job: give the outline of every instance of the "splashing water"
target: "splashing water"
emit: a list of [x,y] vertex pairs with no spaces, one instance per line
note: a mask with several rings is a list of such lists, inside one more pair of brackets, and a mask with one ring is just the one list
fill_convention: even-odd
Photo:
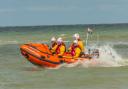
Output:
[[100,56],[98,57],[100,58],[94,58],[91,60],[78,61],[77,63],[69,64],[62,65],[65,67],[73,67],[77,66],[88,67],[117,67],[124,66],[128,65],[128,61],[124,59],[122,59],[122,57],[118,54],[117,53],[111,46],[107,45],[103,46],[98,47]]
[[117,53],[113,48],[108,45],[107,46],[103,46],[99,48],[100,51],[100,55],[99,59],[101,62],[102,64],[103,62],[103,66],[113,67],[116,66],[114,67],[119,66],[123,66],[122,62],[123,64],[123,60],[122,57],[118,54]]

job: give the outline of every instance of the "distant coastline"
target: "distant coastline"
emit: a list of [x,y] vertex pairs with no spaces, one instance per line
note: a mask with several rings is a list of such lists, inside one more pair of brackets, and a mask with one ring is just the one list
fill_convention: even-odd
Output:
[[69,27],[72,26],[70,27],[77,26],[87,26],[85,27],[94,26],[102,26],[107,25],[107,26],[120,25],[120,26],[123,25],[121,26],[128,25],[128,23],[99,23],[97,24],[71,24],[57,25],[34,25],[30,26],[32,25],[28,26],[30,25],[26,26],[0,26],[0,28],[16,28],[20,27],[18,28],[22,27],[26,27],[24,28],[29,27],[27,28],[32,27],[61,27],[65,26]]

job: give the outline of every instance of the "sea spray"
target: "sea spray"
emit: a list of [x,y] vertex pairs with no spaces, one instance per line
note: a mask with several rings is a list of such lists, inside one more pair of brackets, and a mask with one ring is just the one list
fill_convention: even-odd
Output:
[[88,65],[88,67],[93,66],[97,67],[95,66],[100,67],[115,67],[126,66],[127,64],[126,65],[126,60],[125,60],[120,56],[122,55],[120,55],[109,45],[103,45],[105,46],[101,46],[97,49],[99,49],[99,56],[100,54],[99,58],[95,58],[91,60],[83,62],[82,61],[82,65],[87,67]]
[[99,58],[95,58],[95,57],[90,60],[80,60],[76,63],[62,65],[65,67],[77,67],[75,66],[79,67],[77,66],[87,67],[85,68],[90,67],[115,67],[126,66],[128,62],[126,64],[126,60],[124,59],[122,59],[121,55],[120,55],[114,50],[112,46],[108,45],[103,45],[105,46],[101,46],[96,49],[99,49],[99,56],[100,54]]

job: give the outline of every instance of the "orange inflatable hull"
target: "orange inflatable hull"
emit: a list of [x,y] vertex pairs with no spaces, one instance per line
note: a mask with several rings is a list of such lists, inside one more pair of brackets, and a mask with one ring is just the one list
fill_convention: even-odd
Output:
[[[31,44],[27,44],[21,45],[20,50],[21,50],[21,54],[29,61],[34,64],[38,66],[45,67],[50,67],[54,68],[58,66],[63,63],[73,63],[79,60],[74,59],[60,58],[59,59],[58,55],[54,54],[53,55],[49,49],[48,45],[44,44],[40,44],[36,43],[35,44],[33,43],[29,43]],[[64,54],[67,55],[69,54]]]

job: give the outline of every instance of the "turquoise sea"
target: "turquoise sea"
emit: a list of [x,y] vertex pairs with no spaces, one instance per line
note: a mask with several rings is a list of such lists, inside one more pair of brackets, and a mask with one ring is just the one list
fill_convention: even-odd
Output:
[[[128,24],[91,24],[89,25],[73,25],[39,26],[30,26],[4,27],[0,27],[0,89],[127,89],[128,87],[128,33]],[[19,47],[21,44],[30,43],[44,43],[48,44],[50,43],[50,39],[52,36],[61,37],[64,39],[68,48],[68,46],[72,40],[72,35],[75,33],[79,33],[81,37],[85,42],[86,38],[86,34],[87,30],[88,27],[92,29],[93,29],[93,34],[91,40],[88,42],[91,44],[97,44],[100,48],[102,52],[104,48],[107,52],[108,52],[106,56],[104,53],[100,59],[101,60],[102,60],[102,64],[101,62],[97,64],[92,66],[91,62],[87,64],[89,66],[86,66],[86,63],[82,63],[85,65],[79,64],[78,66],[70,67],[62,66],[61,68],[55,69],[45,69],[37,67],[34,65],[28,62],[25,58],[21,56],[20,52]],[[114,59],[110,58],[109,53],[110,49],[114,57]]]

